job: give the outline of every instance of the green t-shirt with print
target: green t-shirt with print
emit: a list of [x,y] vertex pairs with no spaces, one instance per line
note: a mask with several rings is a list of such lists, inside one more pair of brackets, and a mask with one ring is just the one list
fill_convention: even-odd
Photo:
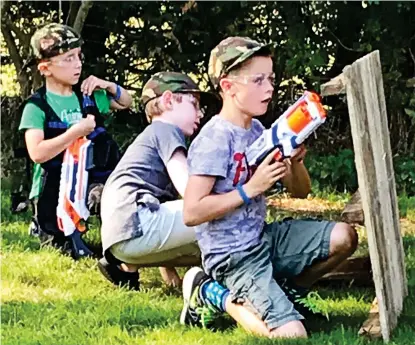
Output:
[[[46,100],[51,107],[61,120],[63,122],[69,127],[79,122],[83,117],[78,99],[75,93],[69,96],[64,96],[47,91],[46,92]],[[19,126],[19,130],[35,129],[44,129],[45,113],[33,103],[28,103],[24,107],[20,124]],[[35,198],[40,194],[43,169],[41,168],[40,164],[34,164],[33,171],[32,185],[29,197],[30,199]],[[108,114],[110,109],[110,101],[105,90],[99,90],[94,92],[94,96],[98,110],[104,115]]]

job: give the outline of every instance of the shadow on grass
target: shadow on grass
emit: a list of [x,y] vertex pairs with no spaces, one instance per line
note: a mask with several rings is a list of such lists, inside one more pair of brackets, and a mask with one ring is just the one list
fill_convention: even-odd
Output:
[[340,327],[347,328],[358,329],[366,319],[368,315],[361,314],[363,315],[350,315],[352,316],[342,315],[330,316],[328,321],[313,320],[310,318],[306,319],[305,324],[307,330],[311,336],[316,333],[329,333],[335,329]]
[[[19,251],[38,251],[41,247],[39,238],[29,234],[29,223],[19,222],[11,223],[7,222],[2,224],[2,246],[3,250],[12,251],[18,250]],[[88,234],[90,236],[85,236],[85,242],[94,255],[94,258],[98,259],[102,257],[102,244],[98,241],[95,240],[95,234],[92,236]],[[56,246],[54,247],[61,250],[62,255],[71,255],[68,251]],[[89,232],[97,232],[98,230],[94,228],[89,230]]]

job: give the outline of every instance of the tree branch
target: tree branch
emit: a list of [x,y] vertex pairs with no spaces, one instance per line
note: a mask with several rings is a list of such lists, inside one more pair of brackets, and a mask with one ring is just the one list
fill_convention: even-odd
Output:
[[11,1],[1,1],[0,7],[0,11],[2,15],[2,20],[4,17],[3,13],[8,11],[11,5]]
[[80,7],[79,8],[75,21],[73,25],[74,30],[78,32],[80,34],[84,25],[87,16],[89,11],[93,4],[93,1],[89,0],[85,0],[87,1],[82,1],[82,3]]
[[78,11],[80,6],[80,2],[78,1],[70,1],[70,6],[66,21],[66,25],[73,27],[73,26],[75,22]]
[[29,49],[30,41],[30,35],[29,35],[24,32],[18,27],[8,18],[5,15],[2,19],[2,23],[4,23],[9,29],[9,30],[14,32],[16,36],[16,37],[19,41],[20,45],[26,50],[27,49],[28,50]]
[[29,77],[27,73],[23,68],[23,60],[19,53],[17,46],[10,29],[3,21],[1,27],[1,31],[7,46],[9,54],[12,60],[16,70],[17,74],[17,78],[20,85],[21,90],[20,94],[23,99],[27,96],[30,89],[29,82]]
[[360,50],[359,48],[358,50],[350,48],[344,45],[338,37],[328,28],[327,29],[327,30],[336,40],[344,49],[349,51],[356,52],[362,52],[361,48]]
[[15,66],[17,72],[19,73],[23,65],[23,61],[19,53],[18,48],[11,32],[11,30],[9,26],[3,21],[1,25],[1,31],[5,41],[11,58]]

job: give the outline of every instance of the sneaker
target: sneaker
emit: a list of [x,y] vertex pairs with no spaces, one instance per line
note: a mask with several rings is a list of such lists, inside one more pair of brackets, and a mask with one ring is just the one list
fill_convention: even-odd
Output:
[[69,236],[68,236],[71,242],[72,246],[72,257],[76,260],[83,258],[92,257],[94,256],[94,254],[88,247],[82,238],[82,233],[75,229],[75,231]]
[[126,272],[121,270],[117,265],[108,263],[106,259],[103,258],[98,261],[98,268],[104,277],[113,284],[117,286],[124,287],[128,288],[130,290],[139,291],[140,287],[139,279],[139,275],[138,271],[136,272]]
[[217,311],[202,301],[199,295],[200,289],[203,283],[211,279],[200,267],[194,267],[189,270],[186,273],[183,280],[183,298],[184,302],[182,311],[180,317],[180,324],[184,325],[199,326],[203,328],[209,328],[212,324],[215,318]]

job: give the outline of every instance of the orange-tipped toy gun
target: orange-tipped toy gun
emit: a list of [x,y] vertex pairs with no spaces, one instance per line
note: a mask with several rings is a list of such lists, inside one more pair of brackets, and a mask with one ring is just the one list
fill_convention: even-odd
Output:
[[326,116],[326,112],[323,108],[320,97],[317,93],[306,91],[303,96],[299,99],[291,106],[272,124],[270,129],[264,131],[260,137],[249,146],[245,153],[249,165],[253,166],[257,165],[274,149],[279,147],[279,151],[275,154],[275,159],[279,161],[291,157],[293,151],[303,143],[321,124],[325,122]]

